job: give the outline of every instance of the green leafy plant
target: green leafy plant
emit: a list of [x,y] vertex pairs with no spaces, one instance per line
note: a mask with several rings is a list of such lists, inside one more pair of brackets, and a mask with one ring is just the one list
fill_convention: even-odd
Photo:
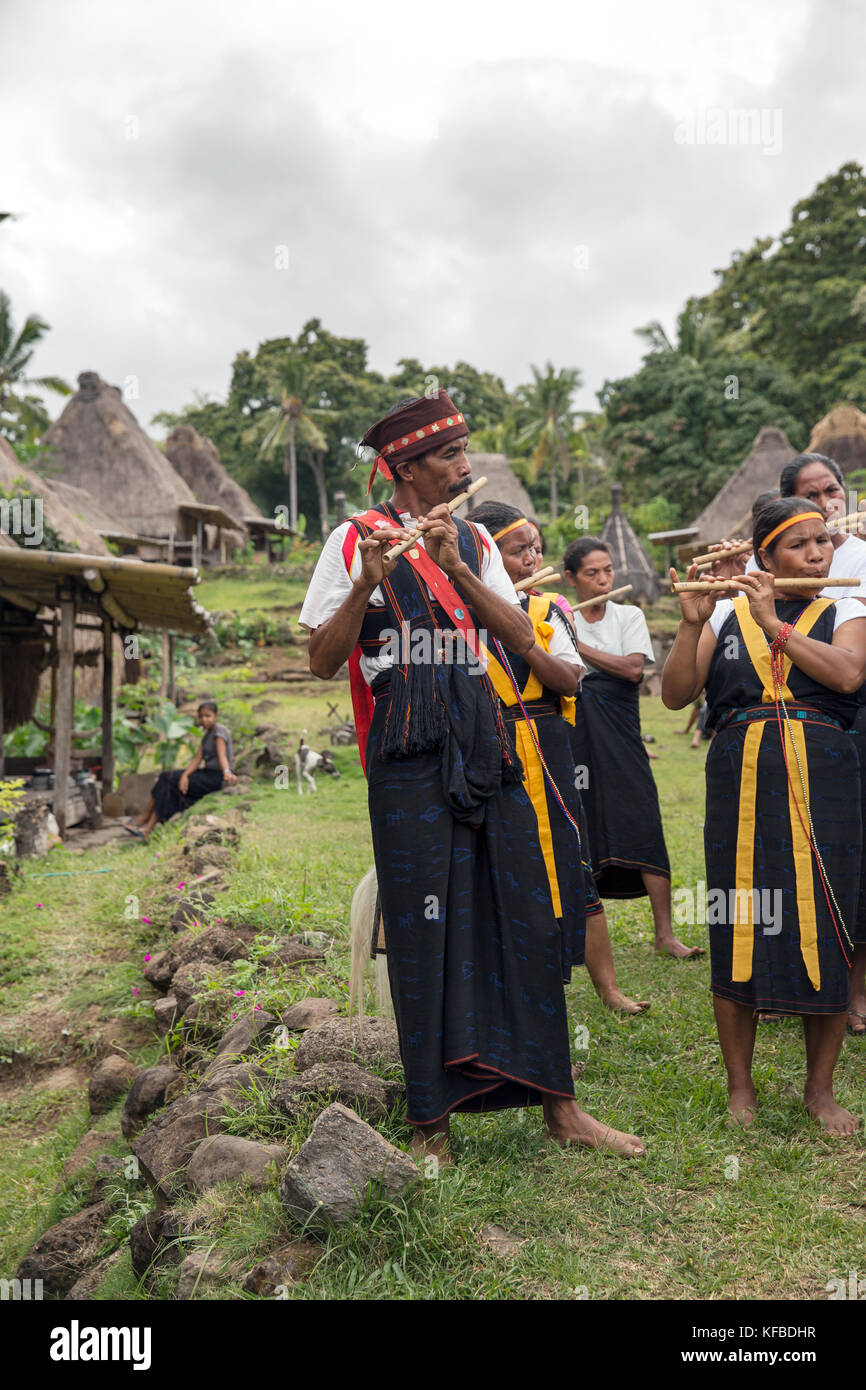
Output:
[[174,766],[180,749],[194,725],[194,720],[189,716],[179,714],[175,706],[169,701],[165,701],[159,711],[151,714],[148,727],[160,737],[156,749],[156,758],[162,770],[168,770]]

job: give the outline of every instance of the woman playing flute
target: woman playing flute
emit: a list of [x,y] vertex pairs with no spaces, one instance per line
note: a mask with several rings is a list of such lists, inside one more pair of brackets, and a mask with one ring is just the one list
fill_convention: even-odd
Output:
[[[532,592],[521,594],[521,603],[532,621],[537,642],[527,655],[519,656],[505,649],[510,674],[497,650],[488,651],[488,672],[503,705],[506,721],[513,730],[524,772],[524,784],[534,807],[555,913],[562,926],[564,979],[570,979],[572,966],[586,964],[596,992],[608,1007],[635,1015],[650,1006],[624,996],[617,983],[607,923],[590,866],[590,845],[570,740],[580,679],[585,671],[578,652],[568,601],[561,595]],[[472,511],[473,522],[485,525],[499,549],[507,573],[514,584],[528,578],[539,568],[540,536],[537,525],[508,504],[486,501]]]
[[[757,1011],[803,1016],[806,1052],[805,1106],[833,1135],[852,1135],[860,1121],[833,1098],[833,1072],[843,1039],[849,998],[850,933],[857,906],[861,836],[857,766],[847,733],[857,708],[857,692],[866,675],[866,613],[856,600],[817,598],[830,566],[833,546],[821,512],[808,502],[782,498],[761,511],[754,530],[759,572],[743,577],[744,595],[731,600],[714,593],[681,593],[682,619],[662,677],[662,699],[669,708],[685,708],[706,685],[710,725],[716,732],[706,762],[707,792],[705,830],[706,879],[714,1013],[727,1074],[730,1113],[745,1125],[753,1120],[758,1104],[751,1073]],[[775,579],[815,577],[815,597],[772,589]]]
[[564,572],[581,601],[592,599],[596,602],[574,614],[580,654],[591,670],[583,683],[583,697],[576,711],[573,745],[576,764],[586,769],[587,780],[583,798],[588,821],[596,882],[601,898],[649,897],[653,915],[656,952],[684,960],[706,954],[702,948],[687,946],[675,937],[672,930],[670,870],[656,786],[641,735],[638,693],[646,661],[655,657],[645,618],[638,607],[609,601],[606,596],[614,587],[613,565],[607,545],[593,537],[584,537],[568,545],[563,561]]

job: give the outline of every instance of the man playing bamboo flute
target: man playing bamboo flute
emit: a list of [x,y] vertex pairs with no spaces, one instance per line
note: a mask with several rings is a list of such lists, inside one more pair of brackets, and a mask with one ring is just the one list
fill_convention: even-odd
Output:
[[[714,1012],[727,1073],[730,1113],[743,1124],[752,1122],[758,1104],[751,1073],[757,1011],[803,1016],[806,1052],[804,1104],[832,1135],[852,1135],[861,1121],[835,1101],[832,1077],[843,1039],[849,999],[852,934],[858,900],[861,838],[858,765],[847,734],[858,708],[858,691],[866,675],[866,614],[857,600],[819,598],[834,550],[822,513],[810,502],[784,497],[761,510],[753,531],[759,571],[742,577],[743,595],[730,600],[720,592],[680,593],[682,619],[663,672],[662,697],[667,708],[683,708],[706,686],[710,727],[716,730],[706,761],[707,799],[704,837]],[[783,580],[815,580],[810,592],[786,590]]]
[[[371,483],[377,469],[394,482],[393,498],[337,527],[324,546],[299,619],[310,629],[310,670],[328,680],[349,660],[359,745],[368,780],[368,796],[390,982],[407,1088],[407,1118],[416,1128],[415,1146],[448,1157],[449,1113],[542,1104],[548,1130],[560,1143],[609,1148],[629,1158],[645,1151],[636,1137],[612,1130],[578,1109],[574,1096],[562,971],[562,948],[532,809],[492,685],[473,653],[479,650],[479,630],[493,634],[516,653],[529,653],[535,637],[487,531],[451,515],[447,505],[471,483],[465,420],[441,391],[437,396],[402,402],[367,431],[363,443],[376,451]],[[395,559],[385,552],[418,528],[417,542]]]

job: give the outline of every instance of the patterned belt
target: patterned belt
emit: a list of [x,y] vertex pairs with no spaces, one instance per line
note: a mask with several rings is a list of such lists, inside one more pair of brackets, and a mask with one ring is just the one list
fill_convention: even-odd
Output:
[[[717,732],[734,725],[764,721],[777,718],[775,704],[747,708],[731,714],[718,726]],[[793,720],[818,723],[845,731],[842,723],[821,711],[809,706],[786,703],[787,714]]]
[[[561,715],[559,702],[540,700],[524,701],[524,709],[531,719],[553,715]],[[508,723],[515,723],[521,721],[524,717],[524,713],[519,704],[503,708],[502,712],[504,720]]]

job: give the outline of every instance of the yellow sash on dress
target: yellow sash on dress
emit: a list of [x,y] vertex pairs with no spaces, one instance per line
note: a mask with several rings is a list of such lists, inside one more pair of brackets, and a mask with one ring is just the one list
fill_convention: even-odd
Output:
[[[537,816],[539,837],[548,876],[555,916],[561,917],[563,913],[553,848],[553,840],[543,770],[532,735],[538,736],[535,721],[521,719],[514,725],[515,741],[524,771],[524,785]],[[547,620],[551,599],[544,595],[530,595],[528,611],[539,644],[548,652],[554,628]],[[486,649],[488,674],[498,696],[507,708],[517,704],[517,697],[508,675],[494,653]],[[524,703],[541,698],[544,685],[535,672],[531,671],[520,696]],[[575,697],[561,696],[559,700],[562,715],[569,723],[575,724]]]
[[[735,878],[735,904],[732,981],[746,981],[751,978],[754,942],[753,900],[757,773],[758,757],[766,722],[749,723],[744,744],[739,800]],[[797,763],[798,755],[808,795],[808,771],[805,731],[799,722],[783,723],[789,773],[788,793],[801,952],[810,982],[817,991],[821,987],[817,947],[817,928],[811,851],[808,836],[808,815]],[[762,684],[762,704],[776,702],[767,638],[752,616],[747,598],[740,596],[732,601],[749,658]],[[793,626],[806,636],[833,600],[815,599]],[[783,654],[781,700],[791,703],[794,698],[787,683],[792,663],[788,656]]]

